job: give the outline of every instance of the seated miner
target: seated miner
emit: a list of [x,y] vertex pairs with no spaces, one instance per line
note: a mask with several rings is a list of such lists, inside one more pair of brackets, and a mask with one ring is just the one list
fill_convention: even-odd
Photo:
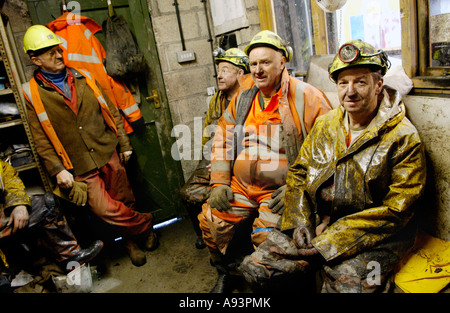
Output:
[[[313,128],[304,142],[297,159],[288,172],[284,212],[282,217],[281,230],[284,234],[290,235],[297,249],[290,250],[290,260],[305,268],[317,268],[323,281],[320,286],[322,292],[375,292],[388,291],[392,285],[390,277],[393,269],[412,245],[415,237],[415,215],[426,181],[426,163],[423,144],[416,129],[405,115],[405,106],[399,93],[383,85],[383,76],[391,65],[386,54],[363,41],[355,40],[342,45],[329,68],[330,78],[336,83],[340,107],[318,118]],[[255,254],[252,262],[254,273],[261,272],[257,267],[268,264]],[[274,251],[281,247],[280,241],[272,240],[269,247],[259,246],[266,251]],[[250,281],[257,276],[251,274],[252,267],[248,267]],[[273,239],[281,237],[274,233]],[[269,236],[265,244],[269,244]]]
[[195,245],[199,250],[206,246],[203,240],[197,216],[201,211],[201,206],[208,198],[211,190],[210,181],[210,164],[211,142],[214,134],[215,126],[222,113],[226,110],[233,96],[237,91],[239,87],[239,80],[244,74],[248,73],[248,58],[243,51],[237,48],[231,48],[225,51],[219,48],[214,51],[215,59],[215,64],[217,64],[217,75],[218,91],[214,94],[210,100],[208,110],[205,118],[202,137],[202,159],[198,164],[195,170],[183,187],[180,192],[194,227],[197,237]]
[[295,159],[306,134],[312,127],[316,118],[332,109],[324,93],[310,85],[290,76],[286,68],[286,63],[292,59],[293,52],[291,47],[276,34],[270,31],[262,31],[255,35],[245,51],[249,58],[251,76],[241,81],[240,88],[219,120],[213,143],[211,162],[211,181],[212,189],[208,201],[203,205],[199,220],[205,242],[210,250],[211,262],[217,269],[219,274],[217,282],[212,292],[228,292],[233,290],[235,278],[239,274],[234,270],[244,255],[252,252],[254,247],[264,241],[269,231],[278,225],[281,219],[280,214],[286,188],[286,175],[288,167]]
[[125,246],[133,264],[139,266],[146,263],[146,256],[141,247],[147,250],[155,249],[157,239],[153,231],[152,214],[134,210],[135,198],[126,174],[124,165],[130,158],[132,151],[131,143],[124,129],[120,114],[101,87],[88,72],[65,66],[59,38],[47,28],[40,24],[29,27],[24,37],[24,50],[38,68],[29,82],[23,85],[30,127],[36,146],[36,150],[50,176],[55,179],[59,188],[68,192],[75,189],[77,194],[87,193],[85,200],[80,202],[81,206],[87,204],[90,210],[102,220],[111,226],[113,230],[126,240]]
[[56,197],[49,193],[29,197],[25,191],[25,187],[16,170],[9,164],[0,159],[0,191],[2,200],[0,204],[0,239],[12,236],[21,235],[33,230],[34,231],[38,230],[39,238],[55,259],[61,266],[64,270],[71,270],[74,264],[69,262],[77,262],[80,264],[88,262],[98,255],[104,244],[99,240],[95,241],[86,249],[81,248],[60,210],[58,201]]

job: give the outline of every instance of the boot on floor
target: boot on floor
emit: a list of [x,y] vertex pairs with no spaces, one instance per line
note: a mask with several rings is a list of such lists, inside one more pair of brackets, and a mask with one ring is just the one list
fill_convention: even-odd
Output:
[[145,254],[134,241],[130,240],[128,240],[125,245],[126,250],[132,262],[132,264],[138,267],[144,265],[146,262],[146,256]]

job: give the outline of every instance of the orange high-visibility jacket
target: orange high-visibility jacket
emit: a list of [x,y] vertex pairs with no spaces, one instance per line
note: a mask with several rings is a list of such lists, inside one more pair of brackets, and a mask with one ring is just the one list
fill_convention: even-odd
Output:
[[63,43],[61,46],[66,66],[87,70],[95,79],[105,91],[113,103],[121,112],[123,122],[125,130],[128,134],[132,133],[134,127],[144,124],[144,120],[138,105],[129,90],[121,83],[111,77],[107,73],[103,63],[106,54],[104,48],[94,34],[101,30],[101,26],[90,18],[66,12],[61,16],[46,25],[51,30],[60,38]]
[[[324,114],[332,109],[328,99],[322,91],[308,84],[289,76],[286,68],[282,74],[280,95],[277,99],[278,103],[277,110],[268,115],[263,112],[257,112],[260,118],[254,119],[252,125],[248,125],[248,118],[254,116],[248,112],[254,107],[257,100],[258,89],[250,76],[246,76],[240,83],[240,89],[233,97],[227,109],[219,119],[213,143],[211,158],[211,185],[220,184],[230,185],[233,172],[234,162],[240,158],[246,160],[244,154],[253,138],[258,145],[260,137],[251,136],[257,134],[248,127],[259,129],[260,125],[266,126],[271,124],[271,119],[282,120],[282,124],[285,134],[281,136],[286,151],[285,155],[289,164],[293,163],[303,141],[307,134],[312,128],[317,117]],[[239,131],[236,129],[238,125],[243,126],[244,130]]]
[[[26,98],[33,106],[43,129],[53,146],[61,161],[66,169],[73,169],[73,166],[68,155],[58,137],[50,121],[46,112],[42,101],[39,95],[38,85],[34,77],[32,77],[29,82],[23,84],[23,93]],[[100,90],[93,79],[91,79],[90,74],[81,70],[77,72],[82,74],[86,79],[88,86],[92,89],[101,109],[102,114],[109,128],[117,135],[118,133],[116,123]]]

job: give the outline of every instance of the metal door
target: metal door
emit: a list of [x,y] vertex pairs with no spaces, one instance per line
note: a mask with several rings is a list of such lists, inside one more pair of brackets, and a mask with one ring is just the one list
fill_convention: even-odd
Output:
[[[130,138],[134,149],[133,158],[126,168],[136,196],[136,206],[139,210],[153,213],[156,222],[183,215],[184,213],[179,195],[179,190],[184,182],[180,163],[171,157],[171,147],[175,139],[171,137],[172,123],[154,36],[146,0],[131,1],[123,0],[112,0],[115,13],[124,16],[141,50],[144,54],[149,66],[149,71],[139,77],[139,88],[141,101],[140,108],[146,122],[146,128],[144,132],[131,134]],[[27,0],[28,5],[33,24],[47,24],[62,14],[62,1],[42,0]],[[102,0],[80,0],[76,1],[66,1],[68,10],[74,9],[74,13],[91,18],[101,25],[108,15],[107,1]],[[96,36],[104,44],[104,38],[100,31]]]

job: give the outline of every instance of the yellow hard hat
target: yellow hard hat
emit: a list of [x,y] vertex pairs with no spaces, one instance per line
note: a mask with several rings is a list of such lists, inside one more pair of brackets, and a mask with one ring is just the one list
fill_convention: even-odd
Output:
[[50,47],[57,45],[62,44],[61,40],[49,29],[42,25],[34,25],[29,27],[24,35],[23,44],[24,50],[26,54],[30,51],[35,51]]
[[253,48],[263,46],[267,46],[272,48],[276,50],[280,50],[286,58],[287,62],[291,62],[293,55],[293,49],[279,36],[275,33],[271,31],[267,30],[263,30],[256,34],[252,39],[249,45],[245,49],[245,53],[248,55]]
[[383,50],[377,50],[371,45],[360,40],[352,40],[342,45],[339,50],[329,68],[329,74],[331,79],[336,82],[339,72],[343,70],[343,69],[360,66],[365,66],[373,68],[377,70],[381,70],[381,74],[385,75],[391,64],[386,54]]
[[213,53],[213,54],[215,58],[215,64],[217,64],[224,61],[230,63],[243,69],[245,73],[249,73],[249,64],[247,55],[241,50],[237,48],[231,48],[225,51],[225,50],[219,47],[219,48],[215,49]]

